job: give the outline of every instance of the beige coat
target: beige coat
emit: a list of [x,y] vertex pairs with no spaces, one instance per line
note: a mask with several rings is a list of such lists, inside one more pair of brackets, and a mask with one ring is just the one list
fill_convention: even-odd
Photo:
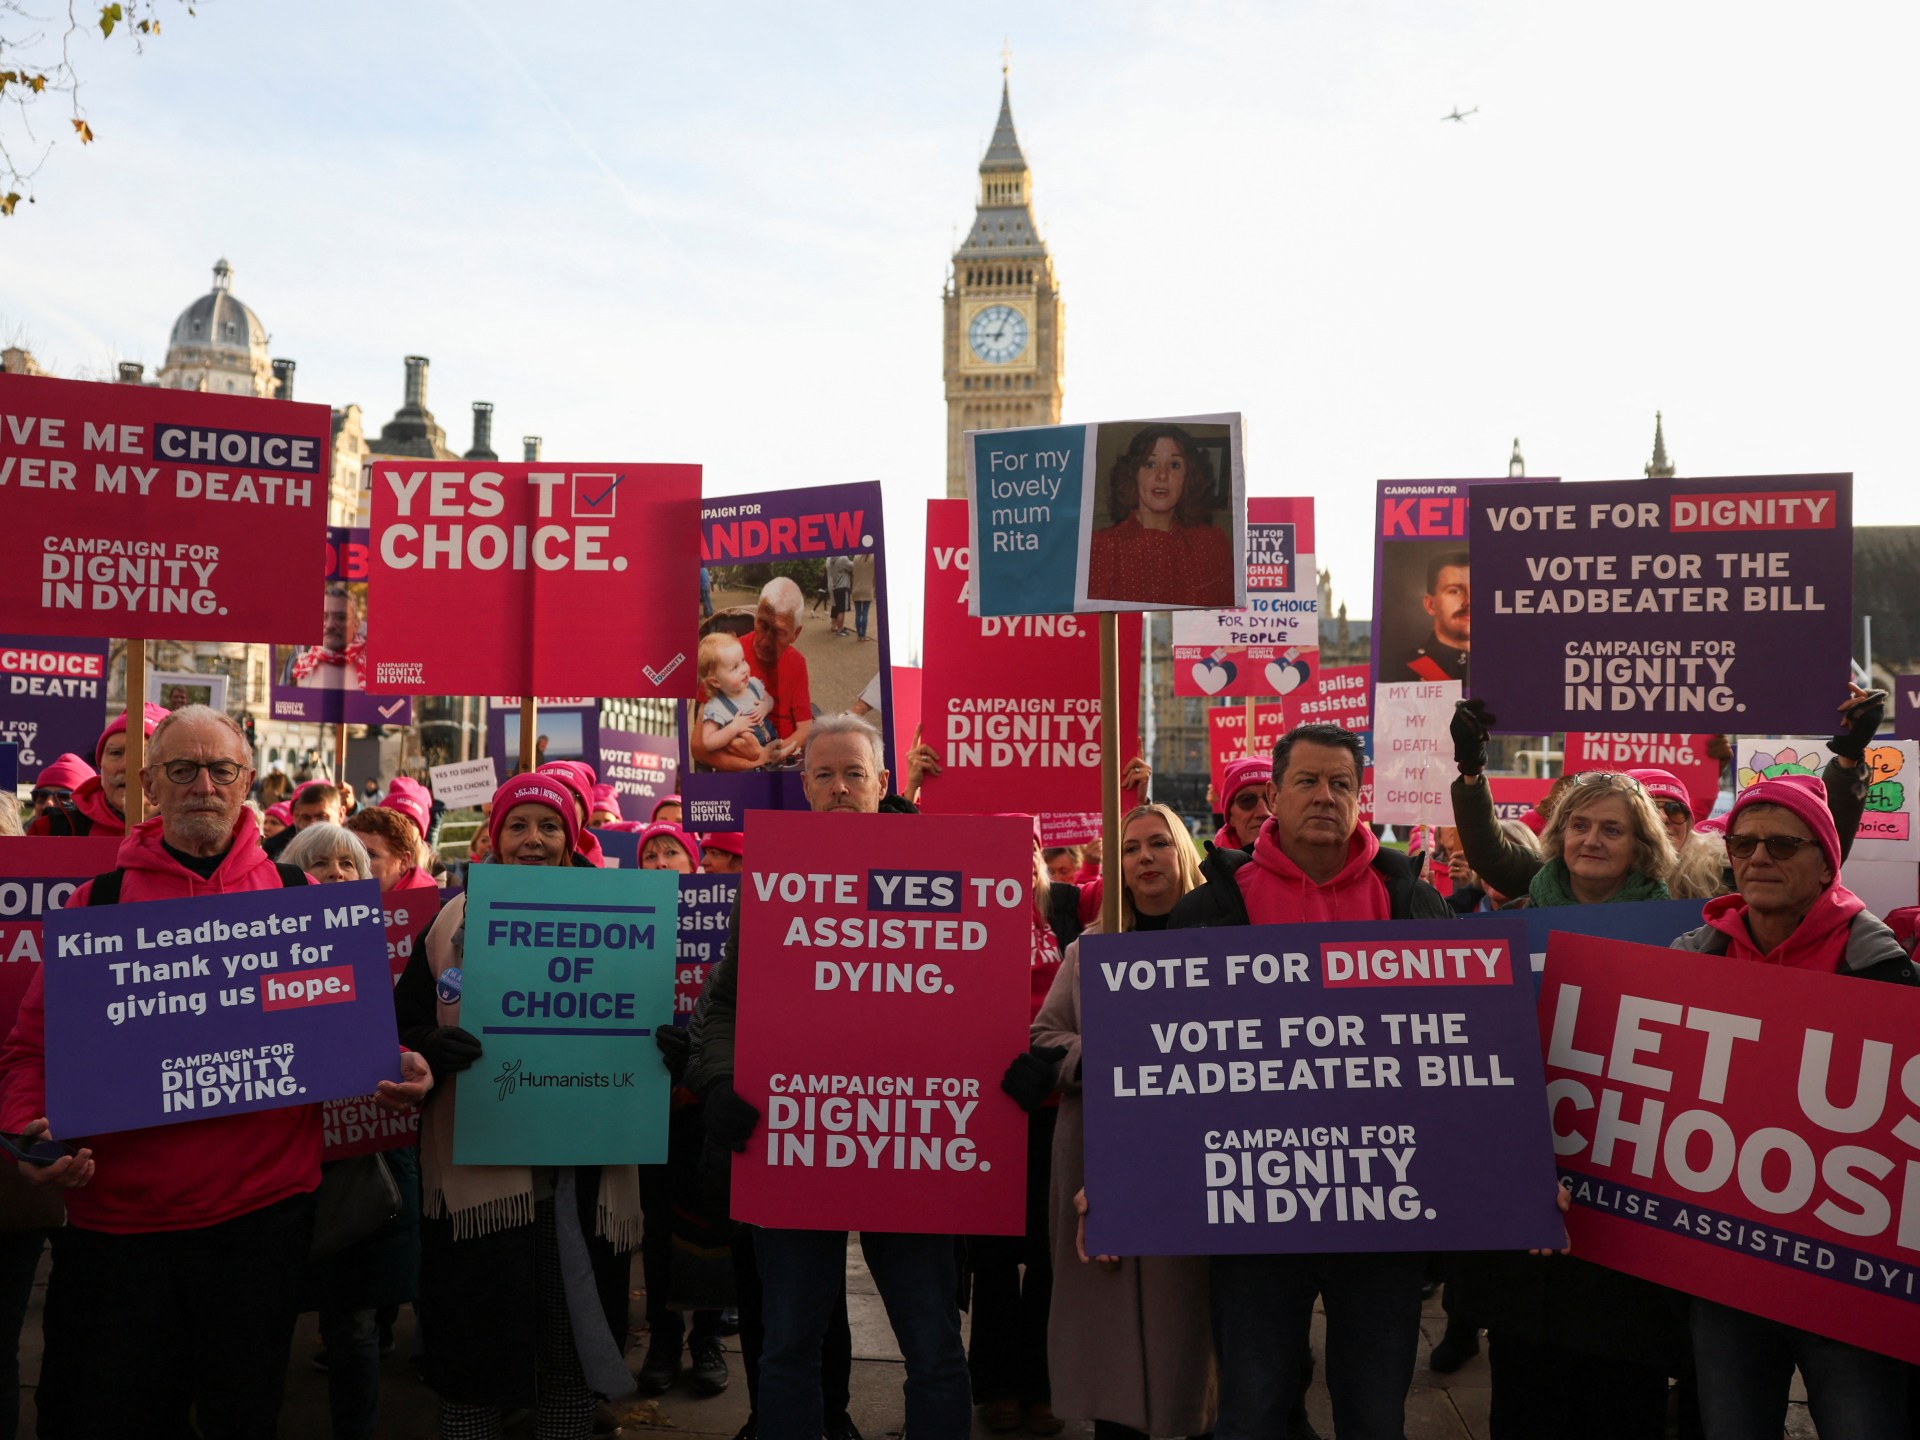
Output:
[[1048,1348],[1053,1408],[1060,1417],[1114,1421],[1156,1436],[1192,1436],[1212,1429],[1215,1410],[1215,1377],[1205,1257],[1129,1257],[1115,1271],[1078,1260],[1073,1197],[1083,1184],[1084,1105],[1077,1079],[1081,1060],[1078,940],[1071,944],[1031,1032],[1032,1044],[1067,1047],[1060,1074],[1076,1079],[1064,1084],[1054,1142],[1050,1213],[1054,1281]]

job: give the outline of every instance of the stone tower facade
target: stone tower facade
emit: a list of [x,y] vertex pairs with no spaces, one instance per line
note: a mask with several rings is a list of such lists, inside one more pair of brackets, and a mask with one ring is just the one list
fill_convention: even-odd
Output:
[[1004,75],[1002,101],[991,143],[979,167],[980,189],[974,221],[966,240],[954,254],[944,296],[943,366],[948,410],[948,497],[964,496],[964,460],[961,437],[964,431],[1059,423],[1061,415],[1064,374],[1064,309],[1050,256],[1032,216],[1032,179],[1014,129]]

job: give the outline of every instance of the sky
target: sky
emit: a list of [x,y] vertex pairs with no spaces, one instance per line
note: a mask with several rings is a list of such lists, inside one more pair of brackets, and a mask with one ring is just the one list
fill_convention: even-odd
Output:
[[1250,494],[1314,496],[1321,562],[1356,617],[1370,612],[1375,480],[1500,475],[1517,436],[1530,473],[1583,481],[1635,477],[1649,456],[1656,408],[1681,476],[1853,471],[1858,523],[1920,523],[1911,438],[1920,311],[1913,251],[1911,66],[1920,7],[1617,2],[1603,7],[1429,0],[1286,3],[548,5],[337,0],[325,6],[202,0],[144,48],[83,34],[76,47],[95,144],[59,139],[15,219],[0,221],[0,341],[27,344],[54,373],[108,378],[121,358],[159,367],[171,325],[224,255],[307,401],[361,404],[373,432],[401,403],[404,355],[431,357],[430,404],[456,450],[468,447],[472,400],[494,402],[496,450],[540,433],[549,460],[700,462],[708,495],[877,477],[885,486],[897,663],[918,655],[924,501],[945,491],[940,287],[972,211],[1010,42],[1013,110],[1066,305],[1066,421],[1242,411]]

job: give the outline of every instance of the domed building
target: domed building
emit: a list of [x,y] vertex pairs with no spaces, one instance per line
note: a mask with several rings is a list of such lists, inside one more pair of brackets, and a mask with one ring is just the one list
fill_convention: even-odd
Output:
[[213,290],[192,302],[180,315],[172,328],[167,355],[158,377],[161,387],[270,398],[279,395],[274,364],[268,354],[269,334],[257,315],[232,293],[233,268],[224,257],[213,266]]

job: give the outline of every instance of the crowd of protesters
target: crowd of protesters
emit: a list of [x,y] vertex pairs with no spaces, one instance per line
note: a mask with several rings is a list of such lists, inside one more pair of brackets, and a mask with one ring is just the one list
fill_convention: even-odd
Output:
[[[1887,1357],[1618,1273],[1565,1253],[1088,1256],[1081,1097],[1080,946],[1115,884],[1122,931],[1424,918],[1516,907],[1700,899],[1702,924],[1672,941],[1688,951],[1913,986],[1910,950],[1844,886],[1839,873],[1862,815],[1865,751],[1884,718],[1884,694],[1852,690],[1823,776],[1761,780],[1716,821],[1664,770],[1565,775],[1525,822],[1497,822],[1485,775],[1493,715],[1480,699],[1457,708],[1452,827],[1412,854],[1360,821],[1363,744],[1340,727],[1310,723],[1226,769],[1211,841],[1197,844],[1171,809],[1142,803],[1120,819],[1118,875],[1100,874],[1099,847],[1032,846],[1030,1048],[1010,1058],[1001,1087],[1029,1116],[1027,1224],[1021,1237],[864,1232],[860,1243],[905,1362],[905,1434],[912,1440],[960,1440],[978,1417],[992,1433],[1059,1434],[1068,1420],[1092,1421],[1098,1440],[1210,1435],[1219,1440],[1307,1440],[1315,1305],[1326,1315],[1321,1354],[1339,1440],[1399,1440],[1418,1356],[1423,1295],[1443,1276],[1449,1324],[1429,1363],[1454,1370],[1487,1343],[1494,1439],[1659,1440],[1676,1410],[1681,1434],[1776,1440],[1797,1366],[1820,1432],[1836,1440],[1912,1440],[1920,1431],[1910,1368]],[[486,1047],[460,1020],[465,894],[444,905],[394,984],[402,1079],[382,1084],[379,1104],[420,1115],[418,1144],[388,1154],[403,1204],[381,1232],[322,1256],[311,1245],[322,1160],[319,1108],[306,1105],[76,1140],[54,1164],[21,1164],[13,1209],[64,1199],[64,1216],[0,1233],[0,1345],[13,1357],[41,1247],[52,1239],[37,1434],[59,1440],[132,1424],[161,1437],[272,1437],[297,1313],[317,1310],[336,1437],[375,1435],[380,1357],[399,1305],[413,1304],[444,1440],[499,1436],[514,1411],[531,1408],[539,1440],[583,1440],[604,1424],[604,1401],[683,1385],[712,1396],[732,1383],[721,1337],[737,1329],[751,1412],[742,1440],[852,1440],[845,1233],[736,1226],[727,1219],[730,1162],[759,1132],[761,1112],[734,1088],[735,1006],[759,959],[741,947],[738,905],[689,1025],[658,1030],[659,1058],[676,1083],[666,1165],[532,1168],[455,1162],[453,1076],[477,1063]],[[220,711],[146,707],[144,767],[129,775],[124,715],[85,757],[64,754],[36,778],[30,833],[118,837],[118,867],[74,893],[80,907],[373,878],[385,895],[444,884],[430,794],[404,775],[378,801],[320,779],[260,803],[246,735]],[[634,831],[642,868],[728,875],[745,866],[745,836],[684,829],[677,796],[631,822],[589,766],[556,760],[501,784],[466,862],[588,868],[606,863],[594,829]],[[905,815],[939,758],[917,745],[896,790],[876,731],[856,716],[818,718],[805,736],[800,775],[811,810]],[[0,1058],[0,1129],[45,1144],[45,1016],[37,969]],[[697,1303],[676,1292],[675,1242],[691,1226],[724,1273]],[[647,1346],[626,1355],[628,1291],[636,1251],[645,1283]],[[0,1390],[0,1440],[18,1423],[18,1371]],[[126,789],[142,786],[150,817],[128,828]]]

